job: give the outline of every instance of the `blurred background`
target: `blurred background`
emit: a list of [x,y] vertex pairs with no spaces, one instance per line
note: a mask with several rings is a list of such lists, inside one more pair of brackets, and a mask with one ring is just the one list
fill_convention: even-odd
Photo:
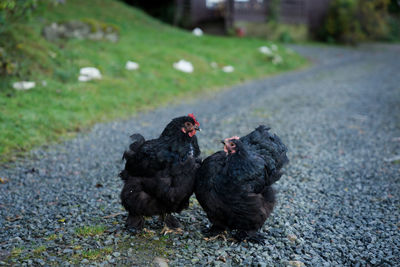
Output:
[[287,42],[310,40],[315,40],[327,42],[337,42],[354,43],[367,40],[378,40],[393,41],[399,39],[400,29],[400,1],[396,0],[263,0],[169,0],[165,1],[125,0],[128,4],[144,9],[150,15],[170,24],[188,29],[199,27],[207,33],[214,34],[224,34],[265,38]]
[[45,144],[90,128],[94,123],[129,117],[138,112],[148,110],[195,93],[212,91],[248,80],[299,68],[309,64],[306,59],[287,47],[286,43],[324,43],[330,45],[356,45],[362,42],[400,42],[400,1],[396,0],[159,0],[151,1],[137,0],[0,0],[0,155],[7,160],[12,156],[28,151],[35,146]]

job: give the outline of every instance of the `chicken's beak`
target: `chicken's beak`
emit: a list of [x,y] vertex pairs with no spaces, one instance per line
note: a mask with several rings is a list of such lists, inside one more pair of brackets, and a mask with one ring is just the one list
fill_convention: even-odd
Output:
[[194,128],[196,131],[201,131],[201,127],[200,129],[199,126],[195,125]]
[[225,139],[221,140],[221,142],[224,146],[225,144],[225,140],[223,140]]

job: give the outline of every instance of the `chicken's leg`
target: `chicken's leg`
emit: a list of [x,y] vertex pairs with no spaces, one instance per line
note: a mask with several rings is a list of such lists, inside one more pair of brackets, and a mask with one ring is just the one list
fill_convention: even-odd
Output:
[[136,215],[132,215],[130,212],[129,214],[125,224],[127,230],[134,234],[138,233],[139,232],[143,229],[144,225],[144,219],[142,216]]
[[265,243],[266,235],[263,233],[262,233],[255,231],[248,231],[238,230],[234,236],[235,239],[240,242],[246,240],[246,241],[258,244],[264,245]]
[[221,238],[226,241],[227,239],[225,235],[225,229],[224,227],[220,227],[215,224],[212,227],[204,231],[203,232],[204,236],[205,236],[204,240],[209,241],[216,240],[217,238]]
[[180,226],[181,226],[179,222],[175,217],[170,214],[167,214],[164,219],[165,226],[164,227],[160,233],[165,235],[170,233],[181,234],[182,234],[183,231]]

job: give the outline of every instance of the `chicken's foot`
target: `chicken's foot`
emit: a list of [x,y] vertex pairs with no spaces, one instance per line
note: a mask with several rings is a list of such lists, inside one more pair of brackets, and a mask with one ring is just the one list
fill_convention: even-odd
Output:
[[176,234],[182,234],[183,232],[183,231],[180,227],[176,228],[169,228],[166,224],[161,231],[162,236],[163,235],[166,235],[171,233]]

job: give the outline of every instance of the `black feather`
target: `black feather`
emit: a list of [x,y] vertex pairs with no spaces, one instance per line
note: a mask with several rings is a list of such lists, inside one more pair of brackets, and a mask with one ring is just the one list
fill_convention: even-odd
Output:
[[162,215],[174,212],[180,212],[188,206],[190,196],[193,192],[196,168],[198,168],[201,161],[199,148],[196,135],[191,136],[182,131],[182,127],[186,121],[195,123],[192,117],[184,116],[172,120],[165,128],[159,138],[146,141],[141,134],[135,134],[131,136],[132,142],[128,150],[124,153],[123,157],[126,161],[124,170],[120,173],[120,177],[124,180],[124,186],[121,193],[122,204],[129,213],[128,221],[127,222],[128,226],[143,226],[143,218],[140,216]]
[[249,236],[249,240],[260,240],[257,232],[271,213],[275,204],[275,194],[271,184],[281,177],[281,169],[288,161],[286,154],[287,148],[276,135],[272,135],[268,132],[269,128],[261,125],[253,132],[239,139],[230,139],[235,145],[235,153],[218,152],[205,159],[196,174],[195,194],[200,204],[205,211],[214,228],[237,230]]

